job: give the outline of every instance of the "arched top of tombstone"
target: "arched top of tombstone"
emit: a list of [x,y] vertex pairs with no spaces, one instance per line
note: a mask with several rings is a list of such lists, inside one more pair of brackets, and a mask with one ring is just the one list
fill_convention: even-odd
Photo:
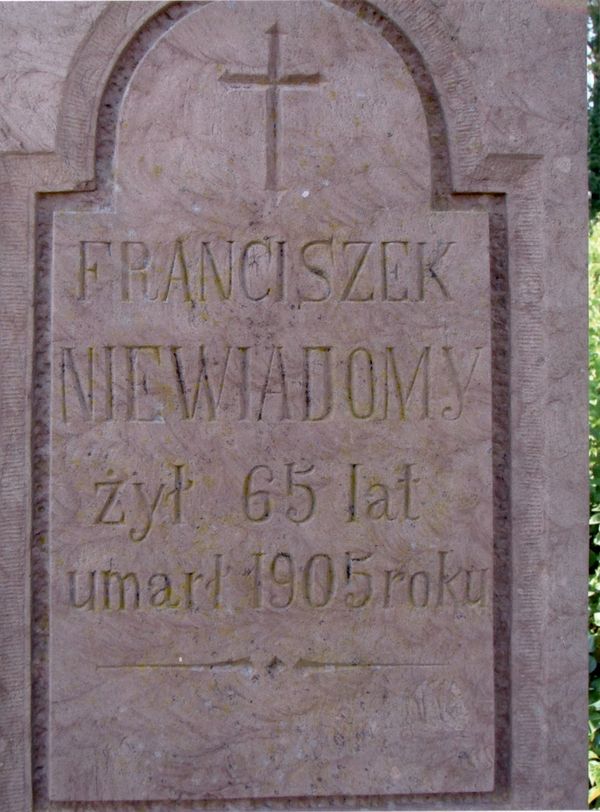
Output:
[[246,2],[237,4],[207,4],[188,14],[156,41],[137,66],[121,103],[116,133],[114,206],[118,210],[134,206],[138,218],[177,219],[180,227],[196,228],[199,220],[217,230],[226,222],[257,222],[266,213],[271,220],[286,222],[293,211],[311,211],[314,229],[355,223],[364,225],[381,210],[397,209],[408,214],[418,206],[426,207],[431,197],[431,161],[426,118],[419,92],[403,60],[379,32],[335,4],[312,4],[308,15],[305,3]]
[[[379,37],[387,41],[386,47],[378,49],[380,54],[396,49],[397,77],[407,85],[415,84],[420,96],[428,132],[424,134],[422,147],[429,146],[430,153],[441,152],[447,179],[452,178],[452,191],[466,186],[475,168],[482,160],[481,119],[468,67],[432,4],[418,0],[380,0],[377,4],[351,0],[338,0],[318,5],[314,12],[332,19],[350,19],[353,13],[364,25],[359,28],[346,25],[347,30],[362,30],[365,43]],[[82,183],[93,179],[98,111],[103,91],[121,55],[152,18],[172,5],[168,2],[136,3],[125,2],[108,6],[79,50],[70,69],[60,109],[57,130],[56,150],[70,170],[80,175]],[[268,37],[266,32],[257,32],[253,42],[245,44],[254,72],[268,54]],[[311,69],[294,40],[287,32],[281,32],[279,38],[284,50],[284,58],[306,66],[306,74],[319,73],[320,68]],[[216,18],[226,9],[219,3],[219,14],[199,3],[190,13],[192,18],[205,19]],[[235,83],[228,88],[229,98],[238,97],[236,105],[248,108],[257,98],[256,94],[232,93]],[[223,63],[221,73],[243,73],[242,64],[232,60],[229,67]],[[306,95],[292,88],[284,91],[299,100]],[[214,46],[231,52],[232,43]],[[364,77],[365,81],[381,81],[381,76]],[[439,173],[433,172],[433,182],[439,182]],[[189,20],[179,30],[189,29]],[[388,54],[383,61],[391,64]]]

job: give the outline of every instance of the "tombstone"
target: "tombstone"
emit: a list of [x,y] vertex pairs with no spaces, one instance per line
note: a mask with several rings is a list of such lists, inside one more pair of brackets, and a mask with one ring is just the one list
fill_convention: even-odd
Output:
[[[204,802],[323,808],[572,808],[585,806],[586,399],[585,192],[584,4],[467,2],[302,2],[41,4],[43,19],[29,7],[0,6],[6,34],[24,44],[3,131],[2,371],[4,657],[0,666],[5,691],[2,786],[7,810],[70,808],[76,802],[173,810]],[[52,71],[27,44],[39,38],[56,58]]]

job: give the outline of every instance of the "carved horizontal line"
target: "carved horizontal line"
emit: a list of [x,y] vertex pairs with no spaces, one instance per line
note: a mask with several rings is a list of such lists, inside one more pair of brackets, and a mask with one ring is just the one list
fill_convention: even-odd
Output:
[[239,668],[252,666],[252,662],[248,657],[235,660],[231,660],[203,663],[185,663],[181,662],[169,663],[135,663],[113,664],[101,664],[97,665],[97,669],[109,669],[113,670],[122,669],[177,669],[200,670],[209,670]]
[[244,86],[255,85],[263,88],[271,86],[289,86],[297,85],[302,86],[307,84],[312,85],[320,84],[323,81],[319,73],[305,75],[299,74],[291,74],[276,78],[271,77],[267,75],[236,73],[225,72],[220,78],[222,82],[237,86]]
[[[182,662],[166,663],[133,663],[111,664],[98,664],[96,668],[107,670],[117,670],[134,669],[138,670],[151,669],[217,670],[223,670],[239,668],[254,668],[251,658],[241,658],[221,661],[200,663],[196,662],[186,663]],[[387,668],[405,668],[424,667],[431,668],[448,666],[448,662],[431,662],[427,663],[409,662],[344,661],[318,661],[301,658],[291,667],[295,670],[318,670],[353,669],[368,668],[372,669]],[[284,667],[285,663],[278,661],[279,665]]]
[[435,663],[386,662],[361,662],[357,661],[337,662],[322,662],[303,659],[299,659],[294,666],[294,669],[303,670],[345,669],[358,668],[390,668],[427,667],[441,667],[448,664],[439,662]]

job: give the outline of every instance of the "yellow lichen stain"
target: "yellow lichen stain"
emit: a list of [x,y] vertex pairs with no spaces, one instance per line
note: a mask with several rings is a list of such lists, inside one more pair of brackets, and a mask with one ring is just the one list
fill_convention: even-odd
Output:
[[163,171],[163,167],[159,164],[155,164],[152,169],[152,173],[154,177],[159,178],[161,175]]
[[333,100],[335,100],[337,97],[337,92],[334,90],[330,90],[328,93],[329,97]]

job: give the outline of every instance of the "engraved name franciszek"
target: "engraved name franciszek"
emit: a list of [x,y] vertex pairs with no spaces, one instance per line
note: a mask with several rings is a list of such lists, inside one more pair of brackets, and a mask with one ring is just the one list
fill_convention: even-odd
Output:
[[112,282],[111,297],[122,302],[215,304],[221,302],[289,303],[293,304],[339,302],[394,302],[406,305],[427,302],[452,302],[456,277],[462,271],[456,260],[457,242],[446,240],[419,241],[398,235],[383,239],[319,237],[293,243],[281,238],[263,236],[245,240],[219,240],[193,236],[160,243],[150,243],[137,240],[80,240],[78,254],[72,270],[73,291],[80,301],[96,301],[106,293],[106,280]]

